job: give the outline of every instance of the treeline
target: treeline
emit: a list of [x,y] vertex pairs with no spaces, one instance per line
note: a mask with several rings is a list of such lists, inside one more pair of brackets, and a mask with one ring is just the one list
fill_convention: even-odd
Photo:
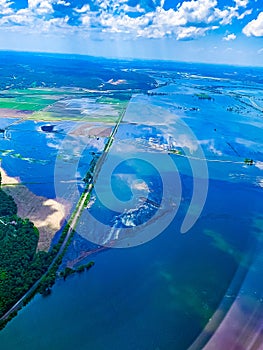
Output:
[[88,263],[77,267],[75,269],[69,268],[71,267],[67,267],[62,271],[61,271],[59,275],[65,280],[69,276],[76,273],[81,273],[85,271],[86,270],[88,270],[95,265],[94,261],[92,261]]
[[12,197],[6,194],[4,191],[0,190],[0,217],[11,216],[17,213],[17,206]]
[[[70,223],[66,224],[57,243],[52,248],[49,252],[37,251],[37,247],[39,238],[39,233],[36,227],[27,219],[22,219],[17,216],[17,207],[12,197],[6,194],[1,188],[1,172],[0,175],[0,318],[4,316],[16,303],[22,297],[27,293],[26,297],[23,301],[23,305],[27,304],[36,293],[49,294],[56,280],[58,267],[60,266],[63,257],[69,246],[75,231],[72,229],[71,236],[63,247],[63,243],[70,229]],[[0,329],[2,329],[10,319],[16,315],[17,309],[6,318],[0,321]],[[81,272],[90,268],[94,265],[94,261],[88,264],[80,267],[72,272]],[[39,280],[39,283],[33,288],[32,288]],[[70,273],[67,270],[66,274]]]
[[34,226],[28,219],[23,220],[17,216],[17,207],[12,197],[8,195],[0,188],[0,318],[16,303],[45,272],[52,261],[52,257],[50,253],[42,252],[36,252],[39,236],[38,230]]

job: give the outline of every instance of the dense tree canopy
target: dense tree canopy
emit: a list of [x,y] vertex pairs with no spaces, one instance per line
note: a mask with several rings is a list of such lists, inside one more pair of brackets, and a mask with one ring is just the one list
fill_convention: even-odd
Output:
[[1,189],[0,194],[0,217],[6,216],[10,216],[17,213],[17,208],[16,204],[11,196],[8,195],[3,191]]
[[23,220],[17,216],[17,207],[12,197],[8,195],[0,188],[0,316],[10,309],[21,296],[43,275],[50,263],[50,255],[45,252],[36,252],[39,236],[38,230],[34,226],[28,219]]

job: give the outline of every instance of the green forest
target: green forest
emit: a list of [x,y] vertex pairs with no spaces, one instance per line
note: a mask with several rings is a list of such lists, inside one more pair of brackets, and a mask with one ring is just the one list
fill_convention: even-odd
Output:
[[29,289],[43,274],[46,270],[50,263],[50,254],[43,252],[37,252],[37,247],[39,236],[38,230],[34,226],[28,219],[22,219],[17,216],[17,207],[12,197],[8,195],[0,188],[0,317],[4,315]]

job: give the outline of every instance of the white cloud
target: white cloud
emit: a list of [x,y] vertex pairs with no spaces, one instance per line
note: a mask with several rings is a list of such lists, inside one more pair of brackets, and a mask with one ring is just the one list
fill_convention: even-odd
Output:
[[175,13],[175,18],[176,16],[179,22],[185,22],[182,24],[191,23],[210,23],[215,19],[214,12],[214,8],[215,8],[217,4],[217,0],[195,0],[190,1],[184,1]]
[[96,5],[100,8],[101,11],[106,11],[109,13],[115,13],[119,12],[128,1],[129,0],[95,0]]
[[81,16],[81,21],[82,25],[86,26],[84,27],[89,27],[91,20],[91,19],[90,15],[86,14]]
[[258,17],[250,22],[243,28],[243,32],[246,36],[250,36],[263,37],[263,12],[259,13]]
[[238,16],[239,21],[240,20],[244,18],[245,16],[250,15],[253,11],[254,10],[250,9],[243,12],[243,13]]
[[91,5],[87,4],[85,5],[81,8],[80,9],[76,8],[74,10],[75,12],[80,13],[85,13],[90,11],[90,6]]
[[152,13],[152,17],[153,25],[157,27],[167,27],[171,28],[175,26],[179,26],[186,25],[187,21],[178,11],[174,11],[173,9],[168,9],[170,10],[166,11],[161,8],[160,7],[158,12]]
[[236,4],[237,7],[247,7],[248,3],[249,5],[249,0],[234,0]]
[[258,160],[255,164],[255,166],[261,170],[263,170],[263,162],[259,161]]
[[235,40],[236,39],[236,35],[233,33],[231,34],[229,34],[222,39],[226,41]]
[[[217,29],[219,24],[224,25],[228,25],[232,23],[233,19],[243,19],[246,15],[250,14],[252,10],[247,10],[240,13],[240,8],[246,7],[249,2],[248,0],[235,0],[235,6],[226,6],[222,9],[218,8],[217,0],[196,0],[184,1],[178,4],[176,9],[163,10],[163,3],[154,11],[146,13],[136,18],[130,17],[126,14],[127,10],[131,11],[131,7],[126,4],[126,0],[122,0],[116,5],[114,0],[96,0],[101,7],[99,20],[97,24],[103,26],[103,31],[107,32],[124,33],[136,36],[150,38],[161,38],[167,36],[172,36],[179,40],[195,38],[199,36],[203,36],[208,31]],[[137,6],[132,9],[140,13],[143,9]],[[116,10],[123,11],[120,15],[116,15]],[[234,39],[229,36],[229,40]]]
[[[134,37],[159,38],[167,36],[172,36],[179,40],[190,39],[200,36],[202,36],[209,30],[214,30],[219,27],[207,25],[211,23],[218,17],[213,8],[217,5],[217,0],[193,0],[183,2],[176,10],[172,9],[164,10],[161,6],[157,7],[155,12],[149,12],[135,18],[127,16],[126,14],[117,16],[113,13],[109,13],[105,11],[101,11],[99,22],[103,27],[104,32],[124,33],[134,35]],[[127,10],[127,5],[124,4],[123,8]],[[106,1],[103,1],[104,7],[106,7]]]
[[263,54],[263,48],[262,48],[258,50],[257,53],[259,54]]
[[6,25],[14,25],[12,24],[24,25],[26,26],[33,22],[33,17],[30,10],[26,9],[22,9],[14,13],[13,13],[7,16],[2,17],[0,20],[0,24],[1,26]]
[[[56,14],[53,8],[54,4],[69,6],[71,2],[70,0],[28,0],[28,8],[16,11],[10,7],[11,2],[8,0],[0,0],[0,12],[3,16],[0,19],[0,25],[10,28],[16,25],[23,26],[26,31],[38,28],[39,32],[58,31],[62,28],[69,31],[78,31],[85,35],[90,31],[114,33],[119,33],[127,35],[131,38],[141,37],[148,38],[156,38],[171,37],[181,40],[191,39],[206,35],[207,32],[215,30],[220,26],[232,24],[233,19],[242,19],[251,13],[253,9],[246,9],[250,0],[233,0],[233,6],[219,7],[218,0],[186,0],[179,3],[175,9],[164,10],[164,0],[154,1],[155,4],[160,3],[153,11],[147,12],[143,6],[143,2],[134,6],[128,5],[128,0],[93,0],[93,5],[97,6],[97,10],[91,10],[90,5],[86,4],[79,8],[72,9],[72,17],[77,20],[75,26],[70,22],[68,17],[60,18],[55,16]],[[234,40],[233,34],[225,36],[224,40]],[[136,16],[129,16],[130,13],[136,13]]]
[[145,13],[145,9],[144,9],[138,4],[134,7],[130,6],[126,4],[124,4],[122,10],[123,8],[123,10],[126,14],[127,12],[136,13]]
[[114,16],[110,14],[101,13],[100,18],[100,22],[103,27],[105,27],[104,31],[115,32],[115,33],[119,32],[128,33],[128,34],[134,32],[134,31],[139,32],[141,28],[144,28],[148,26],[150,20],[150,16],[144,15],[146,16],[141,16],[136,18],[132,18],[127,15],[118,16]]
[[238,17],[239,15],[237,8],[232,7],[228,7],[223,10],[218,9],[215,9],[215,13],[216,13],[218,18],[221,19],[220,22],[221,25],[226,25],[231,24],[233,19]]
[[[69,19],[68,15],[63,18],[56,18],[52,17],[48,19],[43,16],[39,15],[38,11],[36,12],[34,7],[29,8],[18,10],[17,12],[7,16],[0,18],[0,26],[4,26],[8,28],[8,30],[12,31],[17,30],[23,30],[26,28],[27,33],[39,33],[41,27],[41,32],[46,34],[59,32],[64,35],[65,32],[70,32],[74,31],[73,27],[68,24]],[[38,3],[35,0],[35,4],[30,4],[33,6]],[[47,14],[47,12],[44,13]]]
[[200,28],[192,26],[188,27],[182,27],[178,28],[176,35],[177,40],[180,40],[193,39],[197,37],[204,36],[207,31],[210,30],[214,30],[218,28],[217,26],[210,27],[204,28]]
[[54,2],[51,0],[28,0],[28,8],[35,12],[36,14],[40,15],[44,15],[53,13],[54,11],[52,4]]
[[44,21],[43,26],[43,32],[50,32],[51,28],[53,31],[55,27],[55,29],[61,28],[59,29],[67,28],[67,24],[69,19],[69,17],[67,16],[63,18],[53,18],[47,21]]
[[236,6],[234,7],[228,6],[226,7],[222,10],[218,8],[215,8],[215,12],[217,16],[217,17],[221,19],[220,24],[222,25],[226,25],[231,24],[233,19],[237,18],[238,19],[242,19],[246,16],[252,13],[252,9],[245,10],[244,12],[240,13],[240,7],[246,7],[249,2],[248,0],[235,0]]
[[0,15],[8,15],[13,13],[13,11],[10,7],[12,3],[10,1],[6,0],[0,0]]
[[66,6],[66,7],[71,5],[71,3],[69,2],[67,2],[63,0],[57,0],[56,4],[57,3],[59,5],[61,5]]

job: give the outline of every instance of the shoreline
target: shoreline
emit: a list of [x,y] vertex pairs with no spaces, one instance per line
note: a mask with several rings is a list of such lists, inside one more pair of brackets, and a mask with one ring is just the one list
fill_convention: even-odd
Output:
[[51,245],[51,243],[55,235],[62,227],[69,212],[69,205],[58,201],[54,199],[49,199],[45,197],[38,196],[29,190],[25,185],[21,185],[20,182],[19,177],[12,177],[8,176],[5,170],[0,165],[0,170],[2,177],[2,190],[13,197],[17,205],[18,212],[16,213],[23,219],[27,218],[34,223],[39,232],[39,238],[37,250],[48,251]]

